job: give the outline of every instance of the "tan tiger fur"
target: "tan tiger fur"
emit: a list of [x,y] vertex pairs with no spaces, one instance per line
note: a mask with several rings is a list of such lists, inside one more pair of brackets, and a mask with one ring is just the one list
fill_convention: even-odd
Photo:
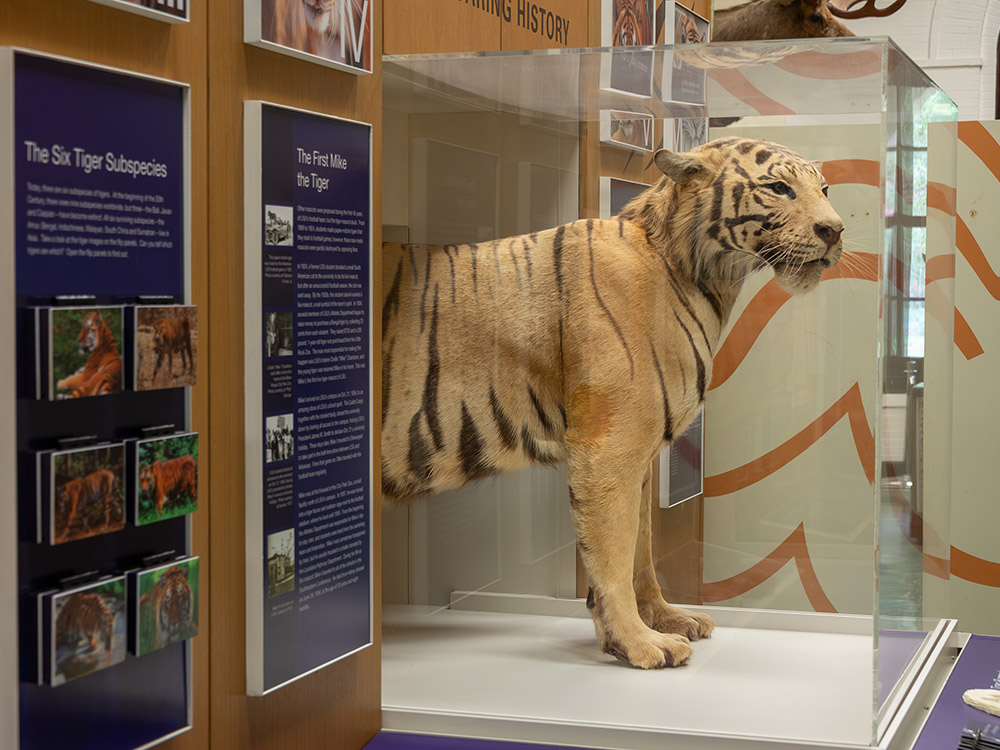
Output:
[[614,18],[612,44],[616,46],[636,46],[654,44],[652,19],[647,7],[645,0],[615,0],[613,8]]
[[469,481],[532,464],[568,461],[571,513],[591,588],[590,605],[601,649],[639,668],[683,665],[691,654],[689,642],[712,633],[712,619],[671,606],[662,598],[652,566],[650,535],[650,467],[654,456],[689,425],[701,407],[721,332],[747,274],[770,266],[783,289],[801,293],[816,286],[823,272],[840,259],[843,224],[826,197],[826,184],[816,166],[780,144],[728,137],[681,155],[659,150],[653,159],[665,176],[611,220],[582,220],[542,232],[472,245],[427,246],[388,244],[383,247],[382,491],[388,502],[459,487]]
[[81,354],[88,353],[88,358],[82,367],[73,374],[58,381],[55,388],[60,391],[70,391],[69,398],[95,396],[116,393],[122,391],[122,362],[114,336],[99,312],[95,310],[88,313],[83,319],[78,337],[78,348]]
[[57,645],[76,652],[81,641],[86,641],[90,653],[94,652],[102,640],[106,654],[106,664],[111,665],[114,627],[114,615],[99,594],[82,592],[70,595],[62,605],[56,620],[56,637]]
[[362,0],[273,0],[273,18],[274,40],[279,44],[332,60],[354,65],[350,27],[345,27],[344,20],[354,25],[356,38],[362,33],[367,34],[367,3]]
[[855,36],[844,24],[831,13],[827,0],[753,0],[731,8],[715,10],[712,31],[712,41],[737,41]]
[[187,567],[171,566],[149,592],[140,597],[140,609],[152,607],[153,612],[155,648],[160,648],[180,641],[192,635],[193,599],[191,588],[189,584]]
[[193,456],[182,456],[164,461],[158,461],[140,467],[140,489],[145,494],[152,493],[158,515],[162,515],[164,505],[167,498],[175,501],[184,494],[193,499],[197,497],[197,464]]
[[[90,523],[91,507],[95,504],[102,507],[103,524],[94,530],[110,531],[112,509],[118,489],[118,483],[115,474],[108,470],[100,469],[81,477],[74,478],[60,485],[57,489],[56,514],[57,522],[62,529],[55,535],[58,542],[87,537],[92,534]],[[79,516],[79,528],[74,534],[74,527]]]

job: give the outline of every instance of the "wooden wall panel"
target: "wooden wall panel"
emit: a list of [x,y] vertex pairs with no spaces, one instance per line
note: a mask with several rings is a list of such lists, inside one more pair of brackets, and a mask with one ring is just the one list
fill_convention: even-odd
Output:
[[586,47],[589,35],[588,4],[579,0],[547,0],[542,4],[529,0],[510,0],[510,14],[504,13],[501,35],[502,49],[507,50]]
[[[206,320],[208,311],[207,174],[207,41],[206,4],[192,3],[190,24],[172,24],[145,18],[129,12],[80,0],[1,0],[0,5],[0,45],[14,45],[185,82],[191,85],[191,262],[192,300]],[[192,554],[200,556],[201,575],[199,608],[200,634],[193,641],[193,690],[194,720],[193,729],[162,747],[172,750],[202,750],[209,745],[209,633],[212,611],[212,557],[208,548],[213,446],[211,439],[200,441],[200,510],[192,515],[193,531]],[[193,430],[208,432],[208,383],[211,377],[210,360],[207,356],[212,340],[210,327],[202,326],[199,331],[199,384],[192,389]]]
[[[215,603],[211,634],[211,750],[286,750],[290,748],[361,748],[380,727],[380,513],[373,513],[373,554],[375,562],[375,646],[259,699],[245,696],[244,420],[243,415],[243,101],[252,98],[373,123],[373,180],[374,214],[371,221],[374,248],[380,247],[381,133],[381,3],[375,3],[373,75],[354,76],[242,43],[243,0],[213,0],[209,5],[209,200],[210,289],[212,297],[209,324],[213,332],[211,402],[213,457],[211,525],[212,575]],[[374,252],[375,299],[379,299],[380,253]],[[378,346],[372,366],[376,376],[374,394],[380,393]],[[372,316],[377,338],[379,316]]]
[[407,0],[386,0],[385,5],[384,54],[410,54],[491,51],[499,50],[501,37],[500,29],[501,17],[469,3],[457,3],[453,0],[422,0],[418,3]]

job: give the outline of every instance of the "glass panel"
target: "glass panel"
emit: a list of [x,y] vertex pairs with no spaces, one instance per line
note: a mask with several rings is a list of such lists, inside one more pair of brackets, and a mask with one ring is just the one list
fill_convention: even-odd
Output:
[[883,410],[877,532],[876,666],[875,673],[877,704],[876,738],[881,739],[896,707],[904,675],[920,655],[921,644],[948,610],[952,367],[954,311],[954,219],[956,107],[942,92],[924,84],[922,74],[910,65],[894,65],[902,57],[890,47],[886,136],[888,156],[896,165],[895,211],[886,218],[887,253],[884,267],[887,280],[883,330],[886,355],[882,360]]
[[[746,710],[699,726],[696,712],[667,712],[662,729],[867,745],[888,719],[928,632],[946,608],[950,433],[951,285],[954,225],[953,166],[955,106],[890,41],[857,39],[659,48],[626,51],[586,50],[384,58],[383,217],[403,239],[417,243],[485,243],[494,264],[492,240],[610,213],[604,199],[632,182],[649,183],[659,176],[638,134],[608,136],[608,111],[653,115],[655,144],[685,150],[701,137],[708,117],[710,139],[729,135],[777,141],[822,164],[832,204],[845,223],[843,257],[813,292],[792,297],[777,287],[770,270],[747,277],[718,338],[704,412],[704,498],[652,511],[654,535],[688,522],[704,536],[654,544],[654,564],[662,586],[677,602],[714,605],[733,637],[694,646],[693,665],[709,671],[737,663],[756,675],[773,672],[778,657],[789,656],[788,671],[773,686],[817,697],[828,687],[829,641],[837,631],[837,665],[852,675],[850,705],[831,706],[816,698],[817,722],[796,711]],[[385,588],[395,601],[428,607],[433,620],[445,606],[588,615],[582,601],[565,468],[531,468],[481,482],[386,515],[383,549],[410,551],[384,564]],[[748,648],[745,636],[756,628],[806,639],[799,652],[779,638],[774,650]],[[498,356],[488,356],[473,366],[498,379],[505,377]],[[758,689],[747,698],[784,706],[790,698]],[[539,702],[533,716],[563,720]],[[558,650],[560,660],[584,651],[580,644]],[[649,72],[625,82],[620,66]],[[416,253],[406,272],[416,278],[422,269]],[[733,689],[720,675],[719,691]]]

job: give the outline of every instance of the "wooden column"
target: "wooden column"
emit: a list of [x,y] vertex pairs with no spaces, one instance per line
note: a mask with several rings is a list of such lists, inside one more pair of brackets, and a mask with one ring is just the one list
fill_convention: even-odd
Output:
[[[211,750],[279,750],[316,748],[359,749],[380,729],[380,517],[378,496],[372,518],[374,574],[374,646],[261,698],[248,698],[245,693],[244,433],[243,370],[243,101],[254,99],[373,123],[373,181],[374,213],[372,217],[374,300],[379,300],[381,226],[381,84],[382,24],[381,3],[375,3],[373,38],[373,74],[357,76],[243,44],[243,0],[212,0],[209,5],[208,213],[209,281],[211,300],[209,326],[212,333],[210,411],[213,453],[211,524],[213,615],[211,634]],[[375,376],[374,394],[380,394],[379,315],[372,315],[376,343],[372,366]]]

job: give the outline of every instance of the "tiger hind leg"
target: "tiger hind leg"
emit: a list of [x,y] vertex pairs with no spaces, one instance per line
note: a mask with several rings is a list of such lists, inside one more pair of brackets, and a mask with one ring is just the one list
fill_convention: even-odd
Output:
[[645,624],[658,632],[680,634],[692,641],[710,637],[715,628],[714,621],[706,615],[689,611],[668,603],[664,598],[657,580],[652,555],[652,488],[650,472],[648,470],[643,482],[638,531],[633,568],[633,583],[639,614]]
[[687,662],[692,652],[688,637],[673,633],[662,633],[648,627],[640,616],[633,587],[632,574],[635,543],[639,528],[639,502],[641,490],[641,474],[631,479],[619,476],[614,483],[593,478],[594,464],[585,457],[582,462],[588,464],[575,470],[571,451],[570,467],[571,509],[579,541],[579,548],[593,590],[588,603],[595,626],[596,635],[603,651],[635,667],[647,669],[679,666]]

